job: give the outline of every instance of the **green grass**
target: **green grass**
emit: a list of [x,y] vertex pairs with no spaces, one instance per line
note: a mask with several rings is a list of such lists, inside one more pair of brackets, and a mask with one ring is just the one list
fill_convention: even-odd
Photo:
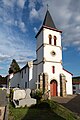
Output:
[[28,112],[28,108],[14,108],[12,104],[10,104],[9,107],[9,120],[21,120]]
[[70,111],[57,103],[52,101],[45,101],[47,102],[42,102],[39,104],[35,106],[28,108],[27,107],[23,108],[14,108],[10,103],[9,120],[80,120],[80,118],[77,118],[79,117],[75,115]]

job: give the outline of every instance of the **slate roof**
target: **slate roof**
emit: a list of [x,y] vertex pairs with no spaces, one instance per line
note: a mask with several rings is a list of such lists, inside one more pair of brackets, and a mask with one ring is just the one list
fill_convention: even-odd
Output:
[[56,31],[62,33],[62,31],[57,29],[51,16],[48,10],[47,10],[44,20],[42,26],[35,37],[36,39],[37,37],[40,33],[43,28],[48,28],[48,29]]
[[43,23],[44,26],[46,26],[57,29],[54,23],[50,14],[48,10],[47,10]]

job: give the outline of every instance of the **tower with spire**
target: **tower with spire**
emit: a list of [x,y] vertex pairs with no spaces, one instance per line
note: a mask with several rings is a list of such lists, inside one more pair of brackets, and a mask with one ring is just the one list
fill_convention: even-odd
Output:
[[[47,10],[43,23],[41,28],[38,32],[36,36],[37,42],[36,53],[37,59],[32,63],[34,64],[33,71],[33,78],[36,83],[38,83],[37,86],[37,88],[41,90],[44,93],[49,92],[49,93],[51,97],[56,96],[66,96],[66,94],[72,94],[72,85],[68,90],[68,86],[66,85],[71,84],[72,84],[72,74],[63,68],[62,63],[62,52],[61,39],[61,35],[62,31],[57,29],[51,16],[49,10]],[[68,82],[69,80],[69,83]]]

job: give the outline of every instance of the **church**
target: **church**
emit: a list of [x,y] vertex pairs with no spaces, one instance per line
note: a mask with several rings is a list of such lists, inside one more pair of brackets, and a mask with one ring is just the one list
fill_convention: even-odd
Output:
[[10,78],[11,75],[9,75],[10,82],[10,87],[31,88],[29,89],[40,89],[43,93],[48,92],[49,92],[50,97],[57,96],[61,96],[72,95],[72,73],[71,73],[63,68],[62,63],[62,52],[61,39],[61,35],[62,31],[58,29],[57,29],[51,16],[49,10],[47,10],[42,26],[38,32],[36,36],[36,60],[29,62],[18,72],[14,74],[12,78]]

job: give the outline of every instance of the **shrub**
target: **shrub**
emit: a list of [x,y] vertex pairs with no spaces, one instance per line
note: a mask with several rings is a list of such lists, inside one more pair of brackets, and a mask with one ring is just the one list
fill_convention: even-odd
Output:
[[37,99],[37,103],[41,100],[42,96],[42,92],[40,90],[36,90],[31,92],[31,97]]
[[14,99],[13,98],[13,91],[14,93],[13,89],[10,89],[10,100]]
[[41,101],[43,102],[39,103],[37,107],[40,109],[49,109],[50,110],[51,109],[50,104],[46,101]]

